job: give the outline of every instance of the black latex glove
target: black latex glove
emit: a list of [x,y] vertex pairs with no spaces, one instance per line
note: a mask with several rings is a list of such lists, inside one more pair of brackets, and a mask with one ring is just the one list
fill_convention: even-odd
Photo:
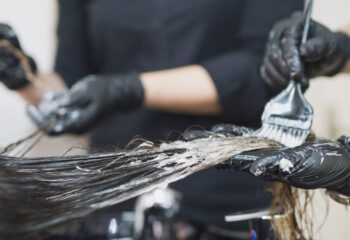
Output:
[[[204,138],[216,135],[220,135],[228,137],[239,136],[249,136],[254,130],[250,128],[228,124],[219,124],[212,127],[211,131],[201,130],[192,130],[188,131],[183,134],[183,139],[187,141],[191,141],[197,139]],[[223,163],[216,166],[219,169],[234,169],[240,171],[249,171],[253,159],[250,158],[245,155],[238,155],[230,159],[229,159]]]
[[341,193],[346,195],[350,195],[350,138],[343,137],[335,141],[324,140],[311,143],[306,143],[295,148],[284,148],[260,150],[244,153],[255,160],[250,167],[250,172],[255,175],[260,177],[268,181],[280,181],[299,188],[310,189],[324,188]]
[[211,130],[210,131],[204,130],[190,130],[185,132],[182,136],[185,141],[191,141],[197,139],[204,138],[215,135],[222,135],[228,137],[239,136],[248,135],[252,133],[254,131],[251,129],[246,127],[238,126],[231,124],[218,124],[214,126],[213,126]]
[[[257,150],[245,152],[225,161],[224,163],[217,166],[218,168],[228,170],[234,170],[248,172],[260,177],[267,181],[280,181],[299,188],[308,189],[324,188],[341,193],[346,195],[350,195],[350,138],[346,137],[342,137],[336,141],[324,140],[304,144],[295,148],[285,148],[287,147]],[[184,140],[192,140],[219,134],[226,136],[250,136],[254,129],[227,124],[221,124],[213,127],[211,131],[201,131],[203,130],[190,131],[184,134]]]
[[[19,60],[9,48],[0,45],[0,81],[4,83],[9,89],[16,90],[22,88],[28,84],[29,82],[27,78],[24,70]],[[10,26],[4,24],[0,24],[0,40],[6,40],[12,44],[18,50],[22,51],[17,37],[15,33]],[[33,59],[27,56],[32,72],[36,73],[37,69],[36,65]]]
[[50,135],[57,135],[65,133],[72,133],[79,134],[84,133],[89,130],[100,120],[107,115],[117,111],[125,111],[135,109],[141,106],[143,102],[144,91],[141,82],[137,73],[132,73],[123,75],[91,75],[84,78],[74,85],[71,89],[61,93],[48,93],[42,100],[38,108],[30,105],[27,109],[27,113],[34,122],[45,130]]
[[307,81],[302,81],[304,75],[308,78],[313,78],[319,76],[333,76],[341,71],[350,57],[350,38],[346,34],[339,32],[332,32],[324,26],[314,21],[311,22],[308,39],[306,44],[301,45],[301,40],[304,27],[305,18],[303,12],[297,12],[288,19],[283,20],[275,24],[270,34],[266,49],[263,65],[261,69],[261,73],[263,78],[266,83],[273,91],[278,92],[286,87],[291,79],[302,82],[304,90],[308,87]]

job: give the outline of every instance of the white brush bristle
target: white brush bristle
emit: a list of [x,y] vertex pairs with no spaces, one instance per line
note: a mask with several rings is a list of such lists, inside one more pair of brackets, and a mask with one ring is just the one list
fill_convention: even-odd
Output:
[[264,123],[262,127],[257,131],[253,134],[254,136],[271,140],[275,141],[287,147],[294,147],[298,146],[302,144],[306,141],[309,131],[300,129],[292,128],[286,128],[282,126],[269,124],[268,123]]

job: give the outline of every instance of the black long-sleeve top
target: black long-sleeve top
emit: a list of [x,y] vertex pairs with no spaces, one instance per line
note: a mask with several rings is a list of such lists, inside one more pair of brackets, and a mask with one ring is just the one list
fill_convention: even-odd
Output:
[[[264,105],[271,96],[260,76],[259,71],[268,34],[274,23],[278,20],[286,17],[303,6],[303,0],[125,0],[59,0],[60,8],[58,35],[58,49],[56,63],[56,70],[70,86],[88,74],[110,74],[134,71],[143,72],[173,68],[193,64],[200,64],[208,71],[213,80],[218,91],[223,111],[221,116],[196,116],[168,113],[143,109],[127,113],[113,113],[94,130],[91,144],[92,148],[107,149],[112,146],[123,147],[135,136],[141,136],[150,140],[170,140],[189,127],[196,125],[208,128],[215,124],[224,122],[254,127],[258,127]],[[211,169],[195,175],[172,186],[183,194],[182,214],[195,221],[223,224],[225,214],[268,205],[269,199],[260,181],[246,174],[227,172]]]

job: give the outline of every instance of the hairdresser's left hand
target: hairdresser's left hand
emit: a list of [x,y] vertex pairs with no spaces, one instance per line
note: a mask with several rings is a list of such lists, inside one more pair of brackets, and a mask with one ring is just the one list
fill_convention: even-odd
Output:
[[77,83],[69,90],[65,92],[46,95],[41,102],[38,109],[33,106],[28,107],[27,112],[30,118],[38,125],[50,135],[57,135],[65,133],[70,133],[79,134],[84,133],[91,129],[97,122],[107,115],[117,111],[126,111],[136,109],[142,105],[144,92],[141,82],[137,73],[132,73],[123,75],[91,75],[84,78]]
[[280,181],[299,188],[310,189],[324,188],[341,193],[346,195],[350,195],[350,138],[342,137],[336,141],[323,140],[318,142],[306,143],[295,148],[282,148],[256,151],[245,154],[256,158],[249,169],[251,173],[268,181]]
[[[311,143],[306,143],[295,148],[276,148],[250,151],[245,152],[225,161],[217,167],[221,169],[242,171],[251,173],[267,181],[278,181],[286,183],[295,187],[306,189],[312,189],[323,188],[347,195],[350,195],[350,138],[346,137],[342,137],[336,141],[323,140]],[[213,127],[211,131],[206,131],[200,130],[185,132],[184,139],[190,141],[195,139],[207,137],[219,134],[227,136],[240,136],[244,135],[249,136],[253,130],[248,128],[227,124],[221,124]]]

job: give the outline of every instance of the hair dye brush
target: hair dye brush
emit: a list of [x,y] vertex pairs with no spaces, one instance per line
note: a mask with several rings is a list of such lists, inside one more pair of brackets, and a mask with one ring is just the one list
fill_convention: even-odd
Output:
[[[276,141],[288,147],[294,147],[300,145],[305,142],[311,131],[313,116],[313,110],[311,106],[304,97],[301,88],[301,83],[292,80],[286,89],[272,99],[266,104],[264,112],[262,116],[262,127],[252,134],[256,136]],[[313,0],[310,0],[306,12],[304,28],[302,39],[302,43],[306,43],[310,25]],[[306,77],[303,81],[307,81]]]

